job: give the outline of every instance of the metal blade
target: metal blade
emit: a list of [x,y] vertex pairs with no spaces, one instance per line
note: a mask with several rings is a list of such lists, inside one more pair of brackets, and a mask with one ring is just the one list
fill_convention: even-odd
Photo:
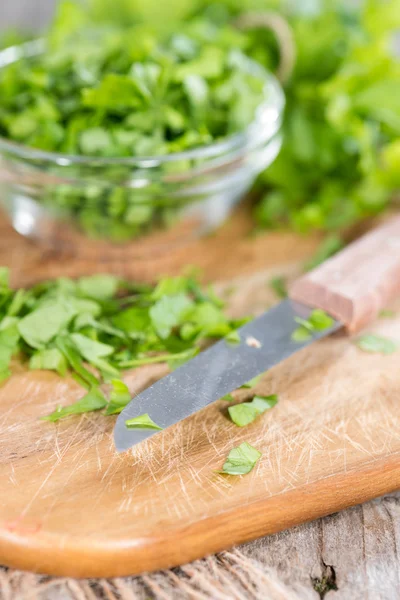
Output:
[[314,341],[328,335],[342,326],[339,322],[335,321],[331,328],[315,333],[308,341],[296,342],[291,340],[292,333],[298,326],[294,319],[297,315],[307,319],[312,309],[287,299],[244,326],[239,331],[241,342],[234,346],[223,339],[136,396],[118,417],[114,433],[115,444],[118,451],[124,451],[158,432],[156,430],[142,429],[129,430],[125,424],[126,420],[148,413],[154,422],[164,429],[187,417],[234,390],[258,375]]

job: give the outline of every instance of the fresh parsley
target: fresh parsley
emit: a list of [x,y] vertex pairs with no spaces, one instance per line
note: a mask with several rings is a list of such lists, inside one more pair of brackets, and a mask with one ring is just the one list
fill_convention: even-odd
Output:
[[242,427],[247,425],[254,421],[257,417],[276,405],[278,401],[277,395],[271,395],[267,396],[255,395],[251,401],[227,407],[231,419],[236,425]]
[[53,413],[41,418],[45,421],[55,422],[67,416],[81,414],[100,410],[106,407],[107,403],[107,400],[101,390],[97,387],[93,388],[77,402],[65,407],[58,407]]
[[234,330],[230,332],[225,336],[225,339],[228,343],[232,345],[236,345],[240,343],[241,342],[241,338],[239,333],[235,330]]
[[295,317],[295,320],[300,326],[294,330],[291,337],[292,341],[299,342],[306,341],[312,337],[314,333],[328,329],[334,324],[334,319],[329,315],[320,309],[315,309],[306,320],[300,317]]
[[131,395],[128,388],[126,384],[120,380],[112,380],[111,383],[112,388],[109,399],[105,414],[108,415],[119,414],[131,400]]
[[[103,409],[107,415],[118,414],[131,399],[128,388],[121,379],[124,371],[149,364],[164,362],[172,370],[194,357],[207,342],[230,335],[235,338],[235,330],[242,322],[229,319],[224,313],[223,304],[217,296],[202,289],[197,280],[192,276],[161,279],[156,287],[125,281],[111,275],[96,275],[75,280],[62,278],[42,283],[28,290],[14,290],[9,286],[9,270],[0,267],[0,380],[6,380],[11,375],[11,359],[17,355],[27,360],[31,370],[51,370],[62,376],[70,373],[87,392],[79,401],[69,406],[59,408],[46,419],[54,422],[71,415]],[[182,333],[189,328],[193,331],[190,337]]]
[[[291,55],[291,49],[277,44],[276,36],[258,27],[241,32],[232,26],[245,11],[277,10],[291,27],[297,63],[284,81],[286,102],[283,147],[276,161],[258,178],[255,216],[258,227],[278,228],[285,224],[302,233],[312,230],[334,232],[384,210],[400,185],[399,169],[400,143],[398,139],[400,110],[397,91],[400,70],[398,58],[393,50],[393,36],[400,24],[400,4],[394,0],[383,2],[319,2],[309,10],[300,3],[247,0],[245,4],[228,0],[218,2],[183,0],[160,3],[153,0],[93,0],[81,4],[65,0],[59,5],[58,15],[47,36],[47,49],[43,56],[8,67],[0,76],[1,134],[31,146],[70,153],[93,154],[102,157],[168,153],[202,145],[245,126],[254,113],[260,92],[257,84],[242,71],[249,57],[275,72],[281,59]],[[44,201],[77,215],[82,226],[89,234],[126,240],[158,223],[168,223],[177,207],[152,201],[127,188],[105,190],[100,186],[78,189],[74,186],[57,186]],[[338,238],[332,237],[307,267],[312,267],[337,246]],[[3,43],[16,43],[20,37],[10,31]]]
[[398,343],[388,338],[379,335],[373,334],[364,334],[355,340],[355,344],[359,348],[365,352],[386,354],[388,355],[394,353],[398,349],[399,345]]
[[159,426],[152,420],[150,416],[147,413],[140,416],[126,420],[125,424],[128,429],[143,429],[162,430],[163,428]]
[[221,471],[218,473],[233,475],[243,475],[248,473],[252,470],[259,459],[263,455],[258,450],[246,442],[244,442],[230,451]]
[[[147,7],[145,20],[138,4],[134,2],[128,18],[116,18],[128,3],[123,0],[93,0],[83,3],[61,0],[56,16],[48,31],[42,33],[43,51],[19,60],[0,70],[0,135],[21,144],[41,150],[101,159],[128,158],[168,155],[210,144],[247,128],[254,119],[258,108],[265,99],[265,80],[263,69],[257,70],[245,54],[247,36],[228,22],[217,25],[205,16],[177,22],[170,18],[173,11],[166,11],[160,28],[155,27],[162,9],[158,3]],[[97,174],[80,185],[67,181],[81,178],[80,166],[70,166],[65,183],[48,187],[48,192],[37,198],[41,203],[74,219],[88,236],[123,241],[137,237],[152,228],[168,225],[181,210],[185,200],[173,192],[165,198],[159,183],[153,182],[144,193],[124,183],[131,181],[133,167],[122,162],[118,165],[110,163],[102,166],[101,177]],[[197,160],[189,158],[165,164],[165,180],[173,176],[176,168],[185,172],[197,167]],[[91,283],[94,295],[84,288],[84,294],[100,301],[95,284]],[[104,22],[97,17],[107,3],[108,9]],[[194,196],[185,202],[196,201]]]

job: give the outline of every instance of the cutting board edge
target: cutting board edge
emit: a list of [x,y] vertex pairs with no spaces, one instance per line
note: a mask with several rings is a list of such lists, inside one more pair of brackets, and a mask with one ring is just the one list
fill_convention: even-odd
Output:
[[62,544],[55,544],[54,536],[44,536],[40,540],[40,532],[17,535],[11,532],[0,531],[0,563],[12,568],[50,575],[81,578],[116,577],[126,576],[175,567],[265,535],[273,534],[298,524],[313,520],[370,500],[400,488],[400,451],[388,456],[366,463],[364,470],[356,469],[322,478],[316,482],[230,510],[208,518],[198,520],[183,528],[170,531],[167,536],[156,538],[152,537],[121,541],[113,546],[111,542],[96,546],[92,540],[76,538],[72,545],[64,539]]

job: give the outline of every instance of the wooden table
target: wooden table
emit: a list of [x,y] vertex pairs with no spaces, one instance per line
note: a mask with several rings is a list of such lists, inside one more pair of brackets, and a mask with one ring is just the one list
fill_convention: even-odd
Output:
[[[182,598],[213,598],[227,600],[231,598],[265,600],[269,598],[316,599],[325,597],[340,600],[393,600],[400,597],[400,564],[398,552],[400,545],[400,494],[391,494],[380,499],[242,546],[239,553],[231,553],[196,563],[177,572],[169,572],[127,580],[92,584],[70,580],[43,580],[32,575],[7,572],[0,569],[0,598],[6,600],[27,597],[36,591],[37,597],[75,599],[106,597],[112,600],[121,597],[125,599],[150,598],[178,600]],[[49,16],[55,0],[16,0],[9,2],[2,0],[0,4],[0,28],[19,24],[38,25]],[[235,583],[231,581],[232,563],[237,567]]]

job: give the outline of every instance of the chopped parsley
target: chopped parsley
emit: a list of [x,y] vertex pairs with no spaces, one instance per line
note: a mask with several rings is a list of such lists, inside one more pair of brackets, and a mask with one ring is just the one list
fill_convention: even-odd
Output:
[[0,70],[0,135],[28,147],[45,151],[93,158],[92,174],[84,180],[82,167],[70,165],[64,184],[48,185],[38,201],[74,220],[85,233],[91,237],[124,241],[136,237],[152,228],[168,226],[186,202],[196,202],[197,196],[183,197],[173,191],[165,197],[164,182],[173,177],[176,170],[186,173],[199,166],[199,159],[190,157],[162,164],[159,180],[155,179],[143,191],[127,184],[132,178],[136,167],[128,163],[96,165],[97,159],[129,159],[176,154],[213,143],[246,129],[255,118],[257,109],[266,99],[265,70],[245,55],[247,35],[227,22],[217,26],[205,18],[176,23],[166,13],[162,28],[155,27],[160,4],[148,13],[148,22],[143,24],[141,14],[119,21],[112,16],[124,2],[117,0],[109,6],[110,13],[104,22],[98,20],[96,11],[104,9],[102,0],[81,3],[63,0],[59,5],[56,17],[47,32],[42,35],[42,52],[18,60]]
[[230,451],[221,471],[218,473],[233,475],[243,475],[248,473],[252,470],[259,459],[262,455],[258,450],[245,441],[237,447]]
[[334,319],[321,309],[315,309],[306,320],[300,317],[295,317],[295,320],[300,326],[294,330],[291,337],[292,341],[301,342],[309,340],[316,332],[325,330],[331,327],[334,323]]
[[229,333],[225,336],[225,340],[230,344],[235,345],[240,343],[241,341],[240,334],[238,333],[239,332],[235,330]]
[[159,426],[152,420],[150,416],[147,413],[140,416],[126,420],[125,424],[128,429],[145,429],[158,430],[162,430],[163,428]]
[[[111,275],[96,275],[75,280],[62,278],[39,284],[28,290],[13,290],[9,285],[8,269],[0,268],[0,380],[6,380],[11,374],[11,359],[18,356],[27,361],[31,370],[51,370],[62,376],[68,374],[75,378],[87,393],[71,406],[60,407],[45,419],[53,421],[75,414],[105,409],[105,415],[118,414],[131,399],[128,388],[121,379],[125,370],[160,362],[167,363],[170,369],[176,368],[196,355],[207,341],[228,336],[243,322],[228,319],[218,296],[203,290],[193,276],[162,279],[156,287],[125,281]],[[191,336],[186,335],[187,328],[191,328]]]
[[278,401],[278,396],[276,395],[263,396],[259,395],[255,395],[251,401],[229,406],[228,410],[231,420],[238,426],[242,427],[247,425],[254,421],[257,417],[276,405]]
[[373,334],[364,334],[355,340],[355,344],[362,350],[366,352],[373,353],[379,353],[388,355],[394,353],[398,349],[399,345],[398,343],[388,338],[379,335]]

